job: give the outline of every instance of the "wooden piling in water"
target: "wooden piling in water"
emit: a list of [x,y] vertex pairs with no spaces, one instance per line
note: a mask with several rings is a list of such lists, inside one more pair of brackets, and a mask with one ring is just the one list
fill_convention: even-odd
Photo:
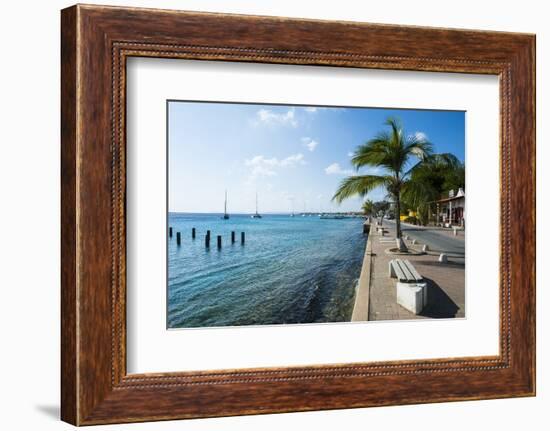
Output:
[[245,243],[245,232],[241,232],[241,244],[244,245]]
[[169,227],[169,237],[172,237],[173,235],[173,231],[172,227]]
[[221,249],[222,245],[222,237],[223,236],[219,235],[217,237],[217,245],[218,249]]
[[235,243],[235,231],[232,231],[231,234],[231,242],[232,244]]
[[208,232],[205,236],[205,247],[208,248],[210,247],[210,235]]
[[196,229],[194,226],[192,229],[192,239],[195,239],[196,237]]
[[176,234],[177,245],[180,246],[181,244],[181,234],[182,233],[178,232]]

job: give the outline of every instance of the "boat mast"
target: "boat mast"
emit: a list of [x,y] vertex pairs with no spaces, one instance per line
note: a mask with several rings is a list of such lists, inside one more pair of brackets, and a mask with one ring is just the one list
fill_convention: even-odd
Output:
[[258,194],[256,191],[256,199],[255,203],[256,205],[256,209],[255,213],[251,215],[251,218],[258,219],[263,217],[258,213]]
[[230,218],[227,212],[227,188],[225,191],[224,209],[224,214],[222,218],[225,220],[228,220]]

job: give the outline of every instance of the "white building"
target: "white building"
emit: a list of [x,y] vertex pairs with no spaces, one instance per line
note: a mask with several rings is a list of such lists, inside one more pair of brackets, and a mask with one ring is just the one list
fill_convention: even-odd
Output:
[[449,191],[449,196],[434,202],[435,206],[435,224],[448,227],[455,226],[465,227],[465,191],[460,187],[455,195],[454,189]]

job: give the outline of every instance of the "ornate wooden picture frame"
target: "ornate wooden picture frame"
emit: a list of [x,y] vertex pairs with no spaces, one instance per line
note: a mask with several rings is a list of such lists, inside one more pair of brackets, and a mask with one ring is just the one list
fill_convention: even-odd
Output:
[[[61,416],[64,421],[80,425],[360,407],[525,396],[535,395],[535,39],[534,35],[339,22],[77,5],[62,11],[61,45],[62,193],[62,347]],[[146,374],[126,374],[126,265],[125,250],[126,137],[125,133],[126,61],[131,56],[300,65],[325,65],[358,68],[469,73],[498,75],[500,84],[501,213],[500,218],[500,354],[496,356],[276,368]]]

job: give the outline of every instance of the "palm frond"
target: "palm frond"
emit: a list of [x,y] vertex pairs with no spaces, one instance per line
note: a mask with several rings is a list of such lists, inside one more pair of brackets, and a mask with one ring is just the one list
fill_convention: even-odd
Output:
[[462,164],[456,156],[451,153],[440,153],[436,154],[433,154],[428,162],[450,169],[456,169],[461,168]]
[[418,172],[419,171],[425,167],[426,163],[423,159],[415,164],[408,170],[404,173],[403,177],[408,177],[414,173]]
[[385,124],[391,127],[392,132],[392,136],[395,141],[398,141],[402,139],[402,132],[403,130],[401,122],[398,118],[394,117],[388,117],[385,122]]
[[359,175],[348,177],[342,180],[337,190],[332,199],[332,200],[340,204],[343,200],[355,196],[365,197],[364,196],[377,187],[387,185],[391,179],[391,177],[374,175]]
[[433,151],[433,146],[428,140],[423,137],[418,137],[415,133],[415,135],[409,137],[404,147],[404,152],[415,156],[422,161],[427,160],[431,155]]
[[421,178],[419,179],[404,181],[402,189],[402,200],[414,208],[436,200],[439,196],[439,190],[433,186],[433,184]]
[[366,166],[381,166],[386,164],[388,159],[388,154],[387,143],[391,139],[388,133],[382,132],[377,135],[372,139],[361,145],[357,148],[351,160],[352,165],[357,169]]

